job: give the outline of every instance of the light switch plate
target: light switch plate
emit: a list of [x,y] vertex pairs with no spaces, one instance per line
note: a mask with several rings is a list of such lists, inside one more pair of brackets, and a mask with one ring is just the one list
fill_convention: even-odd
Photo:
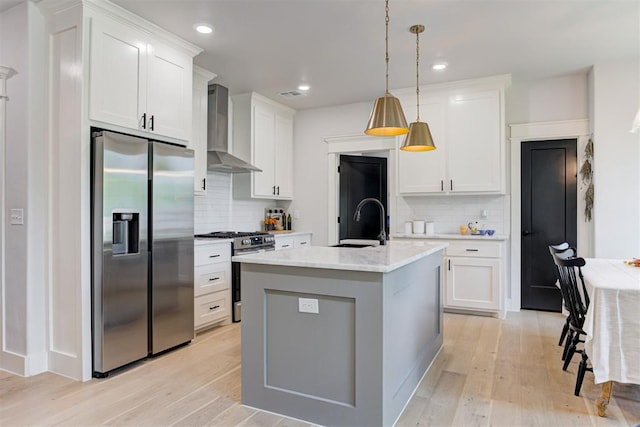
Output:
[[13,225],[23,225],[24,223],[24,213],[23,209],[11,209],[10,212],[10,224]]
[[306,313],[319,314],[319,310],[318,299],[303,298],[299,298],[298,303],[299,307],[298,308],[300,313]]

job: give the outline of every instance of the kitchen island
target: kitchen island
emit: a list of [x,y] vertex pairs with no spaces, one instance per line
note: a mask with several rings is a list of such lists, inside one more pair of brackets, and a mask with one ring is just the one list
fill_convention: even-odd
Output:
[[394,424],[433,360],[442,347],[442,268],[444,243],[418,246],[400,242],[391,242],[385,246],[359,248],[309,247],[233,257],[233,261],[241,263],[242,291],[242,401],[245,405],[324,425],[361,426],[385,426]]

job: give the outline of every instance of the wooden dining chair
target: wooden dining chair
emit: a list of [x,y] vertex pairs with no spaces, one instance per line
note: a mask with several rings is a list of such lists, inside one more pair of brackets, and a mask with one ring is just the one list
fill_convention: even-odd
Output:
[[[553,254],[557,254],[563,258],[571,258],[577,256],[576,249],[570,246],[568,242],[564,242],[557,245],[549,245],[549,250],[553,258]],[[565,343],[565,339],[569,330],[570,319],[569,318],[570,314],[568,314],[562,329],[558,345],[562,347]],[[565,302],[563,298],[563,303],[565,310],[569,313],[566,301]],[[559,279],[557,266],[555,266],[556,275]],[[563,351],[563,355],[562,360],[564,360],[567,353]],[[559,281],[555,283],[559,288]]]
[[582,282],[584,288],[584,283],[580,269],[585,265],[585,260],[579,257],[563,258],[557,254],[552,254],[558,270],[560,287],[563,298],[567,303],[570,314],[569,333],[565,346],[566,353],[563,366],[563,370],[567,370],[572,358],[575,353],[581,354],[581,359],[578,369],[574,394],[579,397],[581,387],[584,377],[586,371],[593,371],[588,365],[588,356],[584,348],[579,349],[578,345],[585,342],[579,338],[586,335],[583,328],[587,310],[587,305],[583,297],[583,293],[580,288],[578,281]]

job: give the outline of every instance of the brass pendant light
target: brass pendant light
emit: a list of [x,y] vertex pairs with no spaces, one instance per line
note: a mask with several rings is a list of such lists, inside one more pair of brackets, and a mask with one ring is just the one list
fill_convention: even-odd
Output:
[[372,110],[365,133],[374,136],[394,136],[406,134],[409,130],[401,105],[398,99],[389,93],[388,86],[388,65],[389,61],[388,36],[389,14],[389,0],[385,0],[385,24],[386,28],[385,43],[385,59],[386,65],[385,88],[385,94],[377,99]]
[[400,148],[404,151],[428,151],[435,150],[436,148],[431,135],[428,124],[420,121],[419,106],[419,98],[420,94],[419,83],[419,34],[423,32],[425,28],[423,25],[413,25],[410,29],[411,33],[416,34],[416,83],[417,105],[417,117],[416,121],[410,124],[410,130],[405,139],[404,143]]

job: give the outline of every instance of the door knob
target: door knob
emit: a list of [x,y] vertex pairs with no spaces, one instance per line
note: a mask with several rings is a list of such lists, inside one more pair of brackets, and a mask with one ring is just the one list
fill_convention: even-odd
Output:
[[523,230],[522,233],[523,236],[527,236],[529,235],[533,233],[528,230]]

